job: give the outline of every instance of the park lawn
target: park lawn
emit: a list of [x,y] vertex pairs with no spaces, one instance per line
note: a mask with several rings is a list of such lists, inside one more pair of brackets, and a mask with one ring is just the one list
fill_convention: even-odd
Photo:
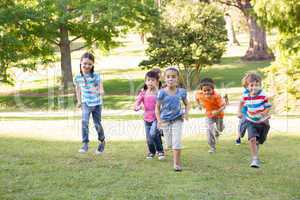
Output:
[[[17,95],[0,95],[0,110],[3,111],[37,110],[48,110],[73,109],[75,105],[74,102],[74,94],[70,94],[67,96],[63,96],[59,95],[59,87],[57,86],[41,87],[36,87],[23,89],[17,92]],[[250,70],[257,70],[270,65],[270,61],[244,62],[238,57],[223,57],[220,63],[203,70],[200,74],[201,77],[212,77],[216,82],[217,89],[222,89],[224,93],[228,94],[230,101],[238,100],[242,91],[241,84],[241,79],[245,73]],[[121,76],[123,78],[104,79],[104,86],[106,94],[104,97],[104,109],[131,109],[138,91],[143,87],[143,75],[139,78],[136,77],[135,73],[139,74],[139,71],[133,71],[129,70],[127,75],[125,74]],[[109,74],[113,74],[114,72],[110,70]]]
[[183,160],[184,171],[180,173],[173,172],[170,152],[165,161],[151,160],[145,160],[145,141],[130,141],[124,142],[108,141],[105,153],[97,157],[92,152],[97,144],[92,142],[90,152],[84,155],[77,154],[80,143],[66,142],[44,141],[25,139],[0,137],[0,199],[10,200],[55,199],[175,199],[207,199],[211,200],[228,199],[253,199],[292,200],[300,199],[300,174],[299,170],[300,160],[300,137],[283,134],[273,134],[261,149],[261,158],[263,162],[261,169],[253,169],[249,167],[249,155],[248,146],[244,143],[240,146],[232,145],[233,138],[221,140],[216,154],[210,156],[207,152],[207,145],[204,138],[192,138],[184,140],[184,147],[182,156]]

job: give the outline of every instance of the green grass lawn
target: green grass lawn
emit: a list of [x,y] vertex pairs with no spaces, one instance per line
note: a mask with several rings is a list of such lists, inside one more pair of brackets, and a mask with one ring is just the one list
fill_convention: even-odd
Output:
[[300,162],[300,137],[274,134],[260,150],[263,163],[261,169],[253,169],[249,167],[249,152],[247,144],[236,146],[232,144],[232,140],[221,140],[216,155],[208,155],[206,141],[202,138],[192,138],[184,141],[184,147],[182,155],[184,171],[180,173],[172,172],[172,162],[170,152],[165,161],[151,160],[145,160],[145,142],[108,142],[105,154],[97,157],[93,153],[96,143],[91,144],[91,150],[88,154],[82,155],[77,154],[80,143],[45,141],[0,137],[0,199],[6,200],[61,199],[140,199],[206,199],[210,200],[229,199],[250,199],[293,200],[300,199],[300,174],[299,170]]

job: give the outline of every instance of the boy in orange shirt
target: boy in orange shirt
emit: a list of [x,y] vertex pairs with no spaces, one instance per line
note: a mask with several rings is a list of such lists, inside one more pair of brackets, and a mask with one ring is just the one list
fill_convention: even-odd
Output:
[[210,147],[209,153],[215,153],[216,151],[216,140],[224,128],[223,121],[224,114],[223,110],[225,109],[225,103],[220,95],[216,93],[214,89],[215,85],[213,80],[210,78],[205,78],[200,81],[200,90],[198,90],[195,97],[198,104],[205,108],[207,117],[206,121],[207,127],[207,131],[208,143]]

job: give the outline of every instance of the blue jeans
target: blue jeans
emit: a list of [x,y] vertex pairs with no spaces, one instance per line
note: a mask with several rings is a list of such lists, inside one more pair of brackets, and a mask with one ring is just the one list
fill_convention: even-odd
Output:
[[149,152],[155,155],[156,151],[160,153],[161,152],[163,152],[163,149],[161,137],[159,130],[157,128],[157,122],[156,120],[152,122],[149,122],[145,121],[145,127],[147,143]]
[[93,119],[95,128],[98,134],[98,139],[99,141],[103,141],[105,140],[104,131],[101,122],[101,112],[102,108],[101,105],[93,106],[89,106],[85,103],[83,103],[82,106],[82,142],[84,143],[88,143],[89,141],[89,122],[90,114],[92,114]]

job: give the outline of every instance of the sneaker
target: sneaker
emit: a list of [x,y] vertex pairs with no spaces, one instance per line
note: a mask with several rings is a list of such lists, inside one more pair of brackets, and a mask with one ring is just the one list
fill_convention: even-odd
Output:
[[214,148],[210,148],[208,151],[208,153],[215,153],[216,151],[216,149]]
[[86,153],[88,150],[88,143],[83,143],[83,146],[77,151],[80,153]]
[[250,167],[255,168],[259,168],[260,167],[260,163],[259,159],[252,159],[250,166]]
[[98,147],[95,152],[96,155],[102,154],[104,152],[105,146],[105,141],[102,141],[98,146]]
[[149,160],[153,159],[154,155],[155,154],[149,153],[148,153],[147,157],[145,158]]
[[159,152],[161,153],[158,153],[158,160],[164,160],[165,158],[165,156],[163,152]]
[[181,172],[182,171],[182,167],[179,165],[174,165],[174,171],[177,172]]
[[239,139],[236,139],[235,143],[236,145],[240,145],[241,143],[241,138],[237,138]]

